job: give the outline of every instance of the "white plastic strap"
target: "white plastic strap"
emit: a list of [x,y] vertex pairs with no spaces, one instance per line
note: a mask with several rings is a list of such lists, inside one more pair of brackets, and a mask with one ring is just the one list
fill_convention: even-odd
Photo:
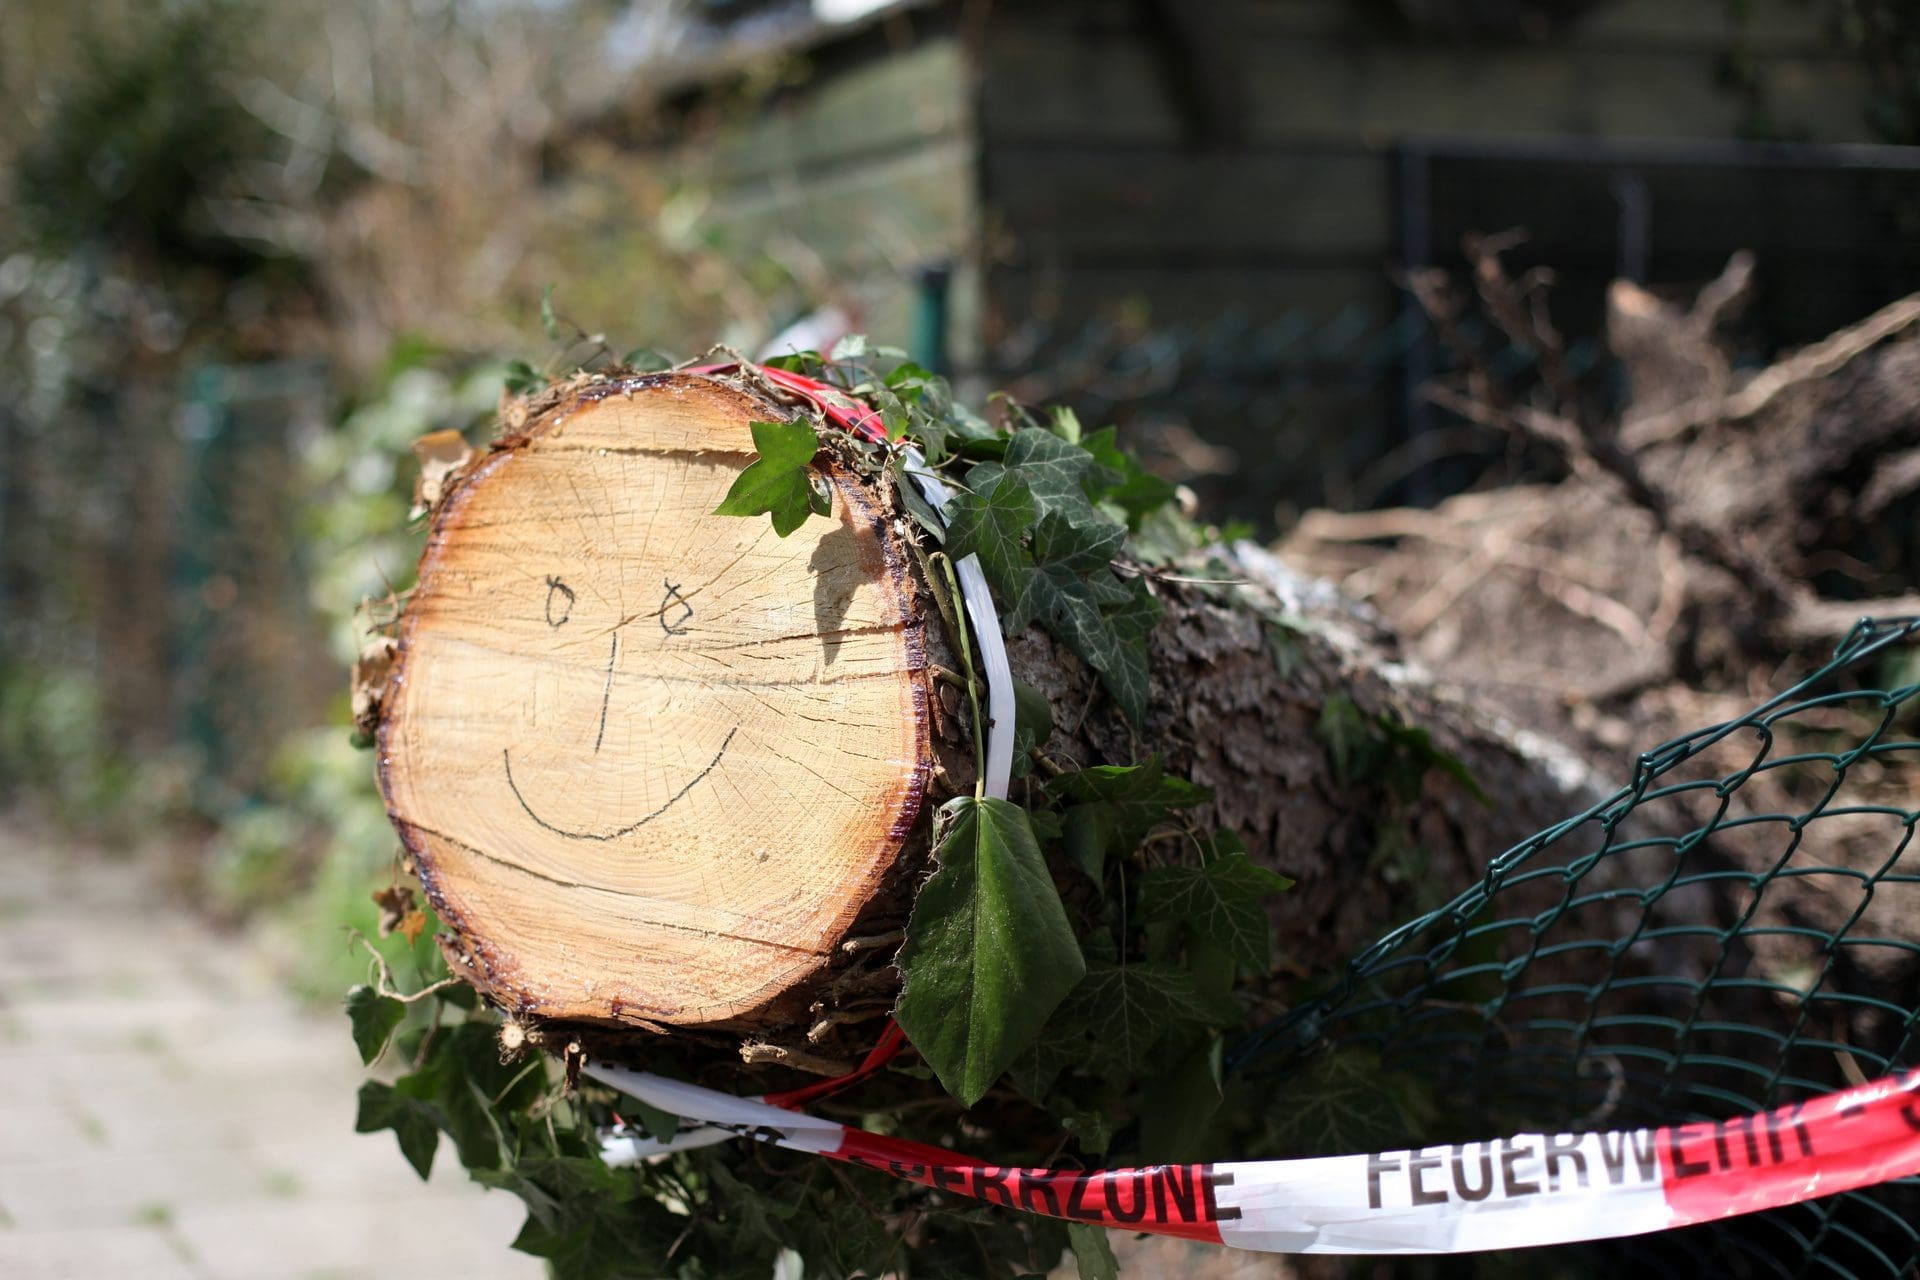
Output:
[[[987,724],[984,793],[991,797],[1003,799],[1008,796],[1015,730],[1015,703],[1012,677],[996,607],[976,555],[969,555],[954,562],[967,617],[970,621],[987,684],[986,714]],[[950,494],[939,478],[929,470],[923,453],[909,445],[903,452],[904,470],[944,526]]]

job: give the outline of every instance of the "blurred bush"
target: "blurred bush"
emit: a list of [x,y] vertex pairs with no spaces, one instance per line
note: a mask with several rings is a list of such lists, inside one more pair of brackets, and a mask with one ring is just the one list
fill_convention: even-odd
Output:
[[548,279],[590,281],[562,304],[581,324],[687,346],[756,294],[724,245],[665,233],[691,197],[644,154],[601,148],[573,159],[566,123],[632,91],[631,69],[602,54],[620,7],[591,2],[464,5],[426,0],[173,1],[13,0],[0,50],[0,105],[16,126],[0,134],[0,436],[0,807],[26,806],[112,847],[163,837],[182,880],[222,918],[272,918],[299,949],[313,991],[334,994],[340,972],[362,972],[341,945],[340,920],[374,930],[369,889],[387,880],[395,848],[365,755],[348,744],[346,668],[366,631],[355,610],[406,585],[422,536],[408,521],[413,438],[442,427],[472,428],[496,402],[502,367],[484,352],[520,353]]

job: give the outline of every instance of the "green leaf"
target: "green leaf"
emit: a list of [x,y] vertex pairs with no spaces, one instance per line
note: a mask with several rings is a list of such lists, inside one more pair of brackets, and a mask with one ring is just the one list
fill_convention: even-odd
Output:
[[674,362],[671,357],[652,347],[639,347],[626,352],[621,359],[621,363],[639,372],[653,372],[670,368]]
[[1023,681],[1014,679],[1015,724],[1013,774],[1017,777],[1025,776],[1032,766],[1032,753],[1044,747],[1053,733],[1052,710],[1049,700],[1039,689]]
[[1185,924],[1193,938],[1204,939],[1225,948],[1237,964],[1250,973],[1265,974],[1272,964],[1272,931],[1266,908],[1267,896],[1293,886],[1290,879],[1253,863],[1243,850],[1218,857],[1200,867],[1169,866],[1149,870],[1141,879],[1141,917],[1144,922],[1174,920]]
[[1056,1012],[1048,1021],[1041,1036],[1009,1066],[1008,1078],[1022,1094],[1037,1103],[1044,1103],[1062,1072],[1071,1067],[1084,1065],[1087,1059],[1084,1023],[1062,1010]]
[[1235,1025],[1241,1016],[1233,1001],[1201,992],[1188,972],[1162,964],[1137,963],[1129,965],[1093,965],[1073,992],[1068,1003],[1073,1014],[1085,1018],[1097,1052],[1114,1060],[1125,1069],[1138,1070],[1162,1036],[1177,1026],[1220,1027]]
[[1036,565],[1043,569],[1066,571],[1078,575],[1085,575],[1107,567],[1124,543],[1126,531],[1123,526],[1098,517],[1075,524],[1068,515],[1056,510],[1043,515],[1034,530],[1032,552]]
[[1118,446],[1116,428],[1109,426],[1082,438],[1080,444],[1092,457],[1095,465],[1087,480],[1089,495],[1095,502],[1112,503],[1126,513],[1128,528],[1138,531],[1146,517],[1175,500],[1177,490],[1173,484],[1147,471],[1134,456]]
[[[1020,477],[997,473],[985,484],[954,496],[948,507],[946,550],[957,559],[977,554],[984,574],[1003,597],[1010,599],[1017,594],[1032,565],[1020,538],[1038,517],[1038,508],[1026,484]],[[970,473],[970,478],[984,469],[985,463]]]
[[437,1123],[431,1108],[418,1100],[400,1094],[392,1087],[377,1081],[366,1081],[359,1090],[355,1132],[370,1133],[391,1128],[395,1133],[401,1152],[423,1181],[429,1176],[439,1136]]
[[714,514],[740,516],[771,515],[775,533],[783,538],[798,528],[818,501],[807,468],[820,447],[811,423],[804,419],[792,422],[751,422],[750,428],[759,457],[737,477]]
[[1356,1047],[1342,1047],[1324,1053],[1289,1078],[1285,1096],[1264,1111],[1275,1148],[1287,1155],[1314,1156],[1389,1149],[1407,1146],[1416,1136],[1429,1131],[1440,1109],[1430,1081],[1405,1073],[1386,1070],[1376,1052]]
[[1112,1126],[1105,1113],[1097,1109],[1077,1109],[1061,1119],[1062,1128],[1074,1136],[1076,1143],[1084,1154],[1097,1157],[1106,1155],[1112,1140]]
[[524,395],[544,387],[548,381],[545,375],[534,369],[528,362],[518,360],[509,363],[506,370],[504,381],[507,391],[516,395]]
[[1036,619],[1099,674],[1103,686],[1132,724],[1143,724],[1150,689],[1145,639],[1160,617],[1160,606],[1138,578],[1123,584],[1105,568],[1086,578],[1059,564],[1025,572],[1009,601],[1003,620],[1009,634]]
[[1151,829],[1177,811],[1209,800],[1210,792],[1185,780],[1166,776],[1159,757],[1151,757],[1141,764],[1129,766],[1099,766],[1053,779],[1044,788],[1049,797],[1069,804],[1063,823],[1067,852],[1094,879],[1101,880],[1107,856],[1123,857],[1133,852]]
[[1372,724],[1352,699],[1339,694],[1323,704],[1314,732],[1328,748],[1336,781],[1343,785],[1349,785],[1374,774],[1378,767],[1382,744],[1374,733]]
[[638,1121],[641,1128],[651,1137],[660,1141],[668,1141],[679,1133],[679,1117],[632,1095],[623,1094],[616,1109],[623,1118]]
[[[1425,727],[1402,724],[1390,714],[1383,713],[1380,719],[1380,728],[1386,740],[1400,755],[1416,765],[1423,776],[1426,769],[1437,769],[1455,779],[1482,805],[1489,808],[1495,807],[1492,798],[1479,784],[1463,761],[1438,747]],[[1418,791],[1418,779],[1415,779],[1406,798],[1411,799]]]
[[786,354],[769,358],[758,362],[766,367],[817,377],[825,372],[824,364],[817,352],[807,351]]
[[868,340],[864,334],[848,334],[837,341],[829,353],[829,361],[839,362],[857,359],[868,352]]
[[1199,1038],[1194,1047],[1181,1057],[1177,1064],[1149,1087],[1141,1105],[1141,1154],[1148,1160],[1161,1164],[1204,1160],[1219,1153],[1208,1149],[1209,1128],[1223,1101],[1222,1080],[1224,1040],[1218,1033],[1211,1033]]
[[1283,620],[1279,622],[1268,623],[1266,627],[1268,646],[1273,658],[1276,673],[1282,681],[1290,681],[1304,659],[1304,652],[1300,636],[1301,630]]
[[917,896],[900,960],[906,983],[895,1012],[899,1023],[950,1093],[970,1107],[1037,1038],[1050,1015],[1085,973],[1084,961],[1024,811],[1005,800],[960,797],[943,806],[941,815],[948,825],[937,851],[939,869]]
[[346,997],[346,1011],[351,1021],[353,1038],[364,1064],[372,1064],[383,1052],[393,1032],[404,1019],[406,1010],[402,1001],[381,995],[368,985],[362,984],[351,988]]
[[1097,1225],[1078,1222],[1068,1222],[1068,1231],[1070,1246],[1074,1254],[1079,1280],[1118,1280],[1118,1261],[1110,1245],[1107,1229]]
[[1343,786],[1368,781],[1378,782],[1403,803],[1417,798],[1426,772],[1435,768],[1455,779],[1484,806],[1493,802],[1462,761],[1437,747],[1424,727],[1406,725],[1385,711],[1370,719],[1350,698],[1343,695],[1327,700],[1316,725],[1316,733],[1328,747],[1336,778]]
[[1057,436],[1068,443],[1084,447],[1082,426],[1074,410],[1066,406],[1057,406],[1052,409],[1051,416],[1050,430]]
[[524,1107],[545,1090],[546,1082],[542,1069],[527,1070],[527,1063],[502,1063],[494,1027],[486,1021],[467,1021],[434,1033],[420,1069],[395,1081],[393,1092],[420,1105],[437,1127],[454,1141],[461,1162],[468,1170],[499,1166],[501,1150],[489,1103],[497,1097],[499,1110],[509,1111]]
[[1096,517],[1082,483],[1094,464],[1094,458],[1083,449],[1043,429],[1016,430],[1010,438],[1003,464],[1008,471],[1018,474],[1026,483],[1043,513],[1058,512],[1077,524]]
[[548,1261],[556,1280],[604,1280],[643,1273],[635,1268],[646,1267],[645,1274],[663,1274],[647,1266],[647,1260],[663,1258],[675,1239],[684,1233],[686,1220],[645,1197],[620,1200],[601,1195],[584,1198],[585,1208],[567,1215],[555,1226],[549,1226],[531,1215],[510,1247]]

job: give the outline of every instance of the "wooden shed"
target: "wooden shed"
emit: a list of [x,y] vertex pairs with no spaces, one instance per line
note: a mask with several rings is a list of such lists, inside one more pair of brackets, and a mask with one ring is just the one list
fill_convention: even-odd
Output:
[[879,340],[908,344],[961,379],[1077,400],[1095,415],[1160,425],[1171,465],[1227,498],[1265,491],[1300,501],[1367,502],[1366,465],[1421,424],[1406,357],[1424,338],[1393,282],[1394,267],[1448,259],[1464,231],[1528,227],[1522,259],[1557,269],[1556,311],[1579,345],[1597,338],[1600,290],[1617,273],[1658,285],[1701,282],[1742,246],[1761,256],[1761,332],[1777,346],[1807,341],[1920,284],[1920,149],[1872,145],[1870,72],[1828,25],[1826,6],[1794,0],[921,0],[875,6],[852,0],[712,4],[707,47],[662,87],[679,177],[705,194],[707,233],[749,252],[775,242],[809,254]]

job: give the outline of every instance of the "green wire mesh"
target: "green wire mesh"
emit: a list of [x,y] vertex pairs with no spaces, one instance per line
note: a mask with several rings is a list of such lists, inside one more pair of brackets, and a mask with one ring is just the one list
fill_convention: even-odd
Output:
[[[1242,1042],[1231,1063],[1241,1078],[1294,1078],[1333,1057],[1363,1055],[1383,1094],[1424,1098],[1403,1117],[1409,1142],[1461,1141],[1515,1129],[1613,1129],[1721,1118],[1787,1104],[1915,1064],[1920,1051],[1920,682],[1920,619],[1860,622],[1823,669],[1740,717],[1675,739],[1640,756],[1630,784],[1491,860],[1482,881],[1443,906],[1391,932],[1353,959],[1333,987]],[[1631,1240],[1529,1253],[1527,1269],[1772,1276],[1902,1276],[1920,1272],[1920,1178],[1759,1215]]]

